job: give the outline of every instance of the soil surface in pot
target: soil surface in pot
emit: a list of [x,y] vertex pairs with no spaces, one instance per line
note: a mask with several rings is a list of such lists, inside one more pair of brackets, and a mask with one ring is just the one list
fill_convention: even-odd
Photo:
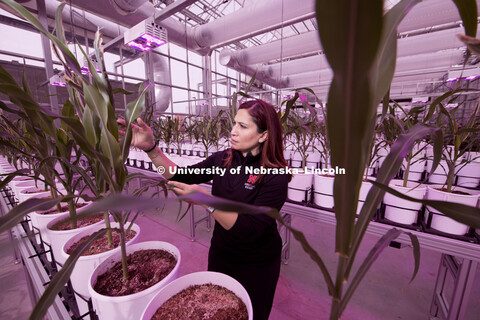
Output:
[[[110,246],[108,239],[108,236],[106,235],[101,238],[94,241],[88,250],[83,253],[82,256],[86,256],[98,254],[114,249],[120,245],[120,234],[117,230],[113,230],[112,235],[112,242]],[[82,238],[77,242],[76,242],[65,252],[70,255],[73,251],[91,236],[89,235]],[[130,240],[135,236],[136,232],[131,229],[126,236],[126,243]]]
[[47,189],[47,190],[41,188],[39,189],[30,190],[26,191],[23,191],[24,194],[33,194],[46,192],[51,190]]
[[177,262],[175,257],[170,253],[164,250],[158,249],[148,249],[146,250],[140,250],[128,255],[127,260],[129,279],[124,282],[121,261],[117,262],[113,267],[103,274],[97,277],[97,281],[94,287],[95,291],[102,295],[111,296],[122,296],[136,293],[144,290],[154,285],[164,279],[174,268]]
[[[472,195],[472,194],[465,192],[457,190],[453,190],[448,193],[450,193],[462,195]],[[445,192],[449,192],[447,190],[447,188],[443,187],[445,188],[434,188],[437,190]]]
[[[81,217],[77,220],[77,228],[79,228],[93,224],[99,221],[103,220],[104,216],[103,214],[99,214],[97,215]],[[71,230],[73,229],[72,226],[71,222],[69,219],[65,219],[65,220],[60,221],[54,225],[49,229],[59,231]]]
[[241,299],[231,291],[221,286],[212,284],[204,284],[200,285],[193,285],[183,290],[166,301],[156,312],[151,320],[178,320],[182,319],[195,320],[248,320],[248,315],[247,308]]
[[[38,213],[46,215],[49,214],[54,214],[67,211],[69,210],[68,205],[69,204],[63,204],[65,205],[61,205],[61,210],[59,211],[56,207],[52,209],[45,211],[40,212]],[[81,208],[87,205],[87,203],[77,203],[76,206],[77,209]]]

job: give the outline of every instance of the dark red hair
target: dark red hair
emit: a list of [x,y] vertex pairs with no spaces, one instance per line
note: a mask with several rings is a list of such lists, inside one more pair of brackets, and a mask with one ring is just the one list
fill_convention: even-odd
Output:
[[[239,107],[239,110],[245,108],[257,126],[257,132],[262,133],[268,131],[267,139],[264,142],[260,144],[261,166],[267,168],[285,168],[287,163],[284,157],[283,148],[283,130],[277,113],[272,105],[260,99],[243,102]],[[232,151],[229,148],[227,157],[225,160],[226,167],[230,167],[233,159]],[[260,175],[256,180],[258,183],[261,179]]]

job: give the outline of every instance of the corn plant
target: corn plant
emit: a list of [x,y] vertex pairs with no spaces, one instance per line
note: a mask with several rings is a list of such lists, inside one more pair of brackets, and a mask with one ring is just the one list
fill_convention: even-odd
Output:
[[[463,104],[459,103],[455,108],[447,109],[443,101],[450,97],[447,104],[454,102],[458,97],[458,93],[464,90],[454,89],[444,94],[433,101],[429,108],[428,113],[425,118],[426,122],[431,119],[436,110],[438,115],[434,125],[441,129],[445,138],[442,144],[443,148],[442,154],[447,166],[446,192],[451,192],[456,172],[462,167],[466,165],[469,160],[464,157],[466,153],[472,150],[477,141],[476,140],[477,133],[480,132],[479,116],[478,112],[479,108],[478,102],[471,115],[462,123],[458,120],[456,115]],[[436,152],[440,153],[441,149]]]
[[[390,180],[399,169],[404,156],[413,146],[414,142],[432,133],[432,129],[417,125],[412,128],[408,134],[400,136],[382,165],[357,219],[356,209],[362,175],[369,153],[369,144],[374,134],[374,121],[377,105],[388,91],[394,72],[396,57],[397,34],[396,28],[405,15],[419,1],[411,0],[402,0],[383,15],[383,1],[338,1],[316,0],[318,30],[325,54],[334,74],[328,95],[327,108],[327,123],[330,141],[332,165],[346,169],[346,175],[336,175],[334,185],[335,216],[337,221],[335,250],[338,256],[337,270],[335,280],[330,274],[322,260],[315,259],[325,279],[332,301],[330,319],[339,319],[360,282],[380,252],[403,231],[392,229],[383,236],[354,274],[352,268],[359,247],[369,223],[386,190],[398,196],[404,197],[387,187]],[[469,14],[476,11],[476,1],[454,1],[458,8],[468,35],[476,34],[476,18]],[[478,209],[469,207],[467,215],[453,209],[446,204],[434,203],[435,207],[441,207],[440,211],[459,220],[466,220],[475,225],[479,224]],[[410,234],[415,250],[416,265],[414,275],[418,268],[419,251],[417,238]]]

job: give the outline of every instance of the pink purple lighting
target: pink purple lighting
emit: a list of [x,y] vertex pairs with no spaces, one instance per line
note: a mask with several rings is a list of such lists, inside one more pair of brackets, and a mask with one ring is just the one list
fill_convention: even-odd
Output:
[[52,81],[54,82],[51,82],[51,85],[55,86],[66,87],[66,83],[56,81]]
[[148,34],[144,34],[139,37],[138,38],[127,43],[127,45],[141,50],[144,51],[148,51],[152,49],[160,46],[166,43],[166,41],[159,39],[156,38]]
[[480,75],[471,75],[473,76],[469,76],[464,79],[465,80],[473,80],[479,77],[480,77]]
[[459,80],[459,78],[450,78],[446,80],[446,82],[450,82]]
[[[90,73],[88,67],[85,66],[81,68],[81,72],[82,74],[86,74]],[[98,73],[101,73],[101,70],[100,69],[96,69],[97,74]]]

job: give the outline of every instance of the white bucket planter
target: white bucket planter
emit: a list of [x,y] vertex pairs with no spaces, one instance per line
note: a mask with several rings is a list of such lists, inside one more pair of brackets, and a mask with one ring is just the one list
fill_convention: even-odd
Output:
[[[82,295],[86,301],[91,297],[88,291],[88,281],[94,269],[102,262],[121,249],[120,246],[108,251],[94,255],[82,256],[78,259],[71,274],[70,279],[72,285],[74,289],[78,294]],[[92,228],[81,232],[75,235],[66,242],[63,248],[62,253],[63,260],[65,261],[71,256],[65,252],[74,244],[84,237],[88,236],[105,227],[103,224],[101,225],[96,225]],[[79,308],[80,314],[84,314],[88,312],[88,304],[81,298],[77,296],[77,304]],[[136,235],[131,240],[126,243],[126,245],[132,245],[138,241],[140,233],[140,228],[137,224],[133,224],[131,230],[135,231]],[[118,228],[118,223],[112,223],[111,228]]]
[[[51,241],[48,236],[48,232],[46,230],[48,223],[53,220],[64,215],[69,213],[68,208],[64,211],[58,212],[59,213],[43,214],[45,213],[35,211],[29,214],[30,217],[33,225],[38,228],[42,236],[43,240],[47,242],[47,243],[51,243]],[[78,203],[84,203],[83,199],[79,199]],[[78,208],[77,211],[83,208],[85,208],[83,206],[82,208]],[[51,208],[55,210],[55,207]]]
[[[441,160],[439,164],[435,170],[428,178],[428,182],[431,184],[445,184],[447,179],[447,174],[448,168],[447,164],[445,160]],[[431,172],[430,171],[432,167],[432,164],[427,164],[427,172]]]
[[292,157],[291,166],[294,168],[301,168],[302,164],[302,158],[301,154],[297,151],[296,151],[292,153]]
[[205,150],[203,146],[196,144],[198,145],[194,145],[193,148],[194,155],[196,155],[202,158],[205,158]]
[[316,174],[314,177],[314,203],[319,206],[326,208],[333,209],[334,207],[333,187],[334,183],[334,176],[328,176]]
[[[391,221],[398,223],[409,225],[416,223],[418,216],[418,211],[422,208],[422,203],[413,202],[397,197],[389,193],[385,193],[384,199],[383,201],[386,206],[385,209],[385,218]],[[416,199],[423,199],[426,192],[427,187],[423,185],[417,186],[418,184],[411,182],[407,182],[407,187],[403,187],[403,180],[392,180],[389,185],[393,189],[401,193]]]
[[457,172],[457,185],[461,187],[474,188],[478,187],[480,183],[480,162],[475,161],[468,163]]
[[[31,179],[29,180],[12,180],[9,184],[13,192],[17,199],[19,199],[19,195],[20,191],[25,189],[30,188],[35,186],[35,180]],[[38,182],[37,186],[42,188],[43,184],[40,182]]]
[[156,312],[158,308],[170,298],[185,289],[193,285],[212,284],[221,286],[235,293],[246,305],[249,320],[253,320],[253,311],[251,301],[249,295],[243,287],[238,281],[227,275],[221,273],[206,271],[189,274],[181,277],[173,281],[160,290],[158,293],[148,304],[140,319],[145,320],[150,320]]
[[88,291],[92,298],[94,309],[101,320],[108,319],[122,320],[139,319],[140,318],[148,303],[165,285],[176,279],[181,259],[180,253],[176,247],[169,243],[158,241],[150,241],[133,244],[127,247],[127,255],[139,250],[148,249],[161,249],[169,252],[176,257],[177,263],[171,273],[162,280],[153,286],[146,289],[140,292],[129,295],[116,297],[111,297],[99,294],[93,288],[97,281],[98,276],[103,274],[121,260],[121,253],[117,252],[101,263],[93,272],[88,282]]
[[[409,170],[408,181],[418,182],[422,179],[422,175],[425,170],[427,161],[424,159],[411,159],[410,164]],[[404,161],[402,167],[404,171],[406,168],[406,162]]]
[[356,214],[358,215],[360,212],[368,194],[372,186],[372,184],[371,183],[366,181],[362,181],[359,193],[359,201],[357,206],[357,210]]
[[[57,263],[64,264],[65,260],[62,255],[63,247],[67,241],[75,235],[85,230],[89,230],[93,228],[97,225],[103,225],[104,221],[103,219],[91,225],[86,226],[79,228],[68,230],[53,230],[51,229],[56,223],[68,218],[70,213],[64,213],[64,214],[56,218],[48,223],[46,228],[45,233],[50,241],[49,245],[50,244],[52,252]],[[85,207],[78,210],[80,214]]]
[[[313,174],[298,173],[300,174],[294,174],[292,178],[288,185],[288,198],[293,201],[300,202],[305,201],[305,193],[311,190],[313,179]],[[307,201],[309,200],[307,194]]]
[[41,198],[50,197],[51,193],[50,194],[50,190],[45,191],[43,186],[38,185],[40,186],[39,187],[31,186],[25,188],[19,191],[17,197],[20,203],[30,198]]
[[[439,190],[444,186],[440,185],[429,185],[427,188],[427,194],[426,199],[430,200],[449,201],[447,202],[459,203],[475,207],[477,208],[480,191],[472,190],[459,187],[453,187],[454,190],[465,192],[469,194],[469,195],[450,193]],[[432,214],[430,228],[443,232],[456,235],[464,235],[469,231],[469,226],[456,221],[444,215],[431,207],[427,206],[428,211],[432,212],[435,214],[430,213],[426,215],[426,219],[429,219],[429,214]]]
[[289,163],[292,157],[292,152],[289,150],[285,150],[283,151],[284,157],[287,163]]
[[306,165],[309,168],[314,168],[312,169],[318,168],[320,167],[321,157],[321,156],[320,152],[316,151],[312,151],[314,152],[310,152],[308,158],[307,156]]

